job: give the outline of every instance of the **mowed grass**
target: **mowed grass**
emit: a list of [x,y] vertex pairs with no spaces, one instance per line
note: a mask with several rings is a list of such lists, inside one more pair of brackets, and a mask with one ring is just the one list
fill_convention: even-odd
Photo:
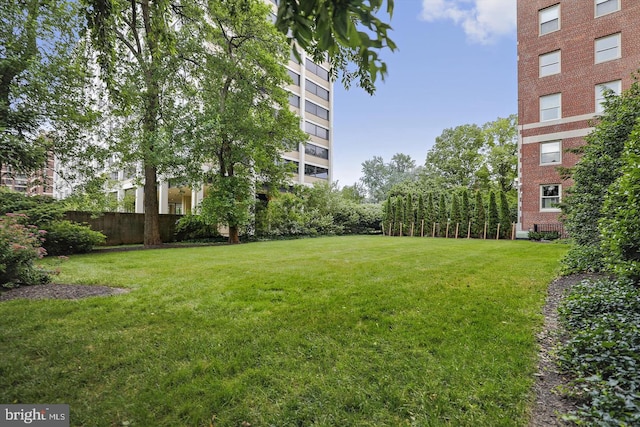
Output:
[[130,294],[73,301],[16,300],[0,303],[0,403],[69,403],[72,426],[240,426],[247,422],[253,426],[526,426],[537,355],[535,334],[542,326],[541,306],[566,246],[525,242],[373,237],[363,236],[255,243],[239,245],[80,255],[62,263],[56,282],[130,287]]

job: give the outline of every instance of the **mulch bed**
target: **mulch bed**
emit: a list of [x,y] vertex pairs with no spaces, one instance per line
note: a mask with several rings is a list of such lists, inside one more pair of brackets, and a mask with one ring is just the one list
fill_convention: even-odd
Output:
[[90,297],[107,296],[128,293],[130,289],[118,288],[103,286],[74,285],[56,284],[46,284],[48,285],[23,286],[0,292],[0,301],[4,301],[22,298],[23,299],[60,299],[73,300]]

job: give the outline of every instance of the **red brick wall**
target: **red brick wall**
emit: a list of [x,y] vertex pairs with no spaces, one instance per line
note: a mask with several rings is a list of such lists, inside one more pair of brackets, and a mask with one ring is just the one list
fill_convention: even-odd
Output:
[[[540,166],[539,142],[527,142],[527,138],[537,136],[539,141],[547,134],[585,129],[591,125],[590,120],[584,118],[566,123],[567,118],[593,114],[595,110],[595,84],[622,79],[622,90],[627,89],[633,81],[631,73],[640,68],[640,0],[621,0],[621,11],[595,18],[595,0],[518,0],[518,88],[519,124],[525,128],[521,130],[520,170],[521,194],[520,225],[522,230],[527,230],[537,223],[558,222],[558,213],[540,212],[540,184],[562,184],[563,192],[571,185],[570,181],[562,181],[555,166]],[[595,39],[619,32],[622,34],[622,58],[595,65]],[[539,122],[539,96],[562,92],[562,121],[548,124]],[[560,3],[560,30],[539,36],[538,11]],[[539,55],[553,51],[561,49],[561,73],[539,78]],[[561,166],[568,167],[574,166],[579,157],[563,152]],[[582,138],[562,139],[563,150],[583,144]],[[535,127],[527,128],[531,124],[539,124]]]

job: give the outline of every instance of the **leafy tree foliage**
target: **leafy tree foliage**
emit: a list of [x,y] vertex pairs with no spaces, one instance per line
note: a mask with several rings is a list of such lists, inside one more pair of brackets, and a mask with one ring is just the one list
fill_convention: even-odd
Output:
[[[232,0],[210,3],[209,15],[215,24],[209,28],[207,42],[215,48],[203,54],[204,64],[200,80],[201,111],[195,113],[196,138],[191,139],[193,153],[198,153],[193,164],[196,182],[210,182],[202,208],[205,215],[210,216],[212,221],[229,227],[229,243],[239,243],[239,231],[250,223],[250,208],[254,203],[256,184],[273,191],[281,188],[288,178],[286,165],[279,161],[281,154],[309,138],[299,128],[299,119],[288,107],[288,93],[283,89],[288,79],[285,66],[289,58],[289,51],[284,39],[267,20],[269,6],[258,0]],[[201,163],[210,165],[209,179],[200,180]]]
[[363,175],[360,180],[367,192],[369,201],[376,203],[385,199],[390,193],[395,186],[414,180],[419,170],[411,156],[401,153],[396,153],[391,159],[389,163],[385,163],[383,158],[379,156],[374,156],[373,158],[362,163],[362,171]]
[[483,132],[485,136],[486,146],[486,160],[485,162],[486,172],[480,171],[480,177],[484,173],[488,173],[490,181],[495,183],[499,192],[507,192],[512,189],[514,180],[517,176],[517,115],[511,115],[506,118],[499,118],[495,121],[486,123],[483,127]]
[[0,116],[0,167],[7,166],[13,173],[28,174],[41,170],[46,163],[48,153],[53,147],[54,135],[50,130],[46,136],[45,126],[49,129],[82,120],[84,112],[77,95],[84,81],[85,71],[81,63],[76,60],[76,49],[79,30],[82,24],[77,2],[70,0],[49,1],[33,0],[5,1],[0,9]]
[[487,219],[488,227],[487,229],[488,237],[495,238],[497,232],[497,228],[500,221],[495,192],[490,192],[489,197],[488,209],[487,214]]
[[441,193],[439,199],[437,213],[438,230],[439,229],[438,235],[442,237],[446,235],[446,228],[449,220],[448,216],[449,212],[447,206],[446,199],[444,193]]
[[427,154],[425,165],[425,176],[443,188],[453,188],[462,187],[471,188],[475,185],[476,173],[482,164],[483,158],[481,151],[484,144],[484,136],[481,128],[476,125],[463,125],[455,128],[445,129],[441,135],[437,137],[434,146]]
[[487,221],[483,198],[481,191],[476,191],[475,198],[475,210],[473,224],[473,231],[474,235],[478,238],[482,238],[484,236],[484,232],[485,222]]
[[637,124],[625,144],[621,159],[621,174],[609,188],[603,204],[603,217],[600,221],[600,228],[604,250],[607,255],[607,267],[618,274],[632,278],[636,281],[640,279],[640,125]]
[[[572,170],[567,173],[574,181],[574,185],[570,188],[562,206],[566,228],[575,243],[565,258],[565,269],[568,271],[585,269],[587,263],[598,267],[604,257],[601,248],[601,233],[598,222],[606,215],[603,207],[609,187],[623,175],[622,156],[625,144],[630,138],[640,116],[640,85],[636,80],[630,88],[619,96],[615,96],[611,93],[606,94],[604,113],[600,116],[593,132],[585,137],[586,145],[577,150],[582,155],[581,159]],[[610,198],[621,202],[619,191],[631,183],[620,182],[615,190],[613,189]],[[609,222],[605,225],[606,232],[613,232],[613,223]],[[586,257],[590,258],[594,263],[579,262]],[[612,200],[606,208],[610,210],[615,207]],[[608,212],[610,222],[616,216]],[[608,245],[618,245],[609,240]],[[632,161],[632,156],[626,161]]]
[[512,221],[511,216],[511,212],[508,201],[507,196],[505,192],[500,192],[499,215],[499,221],[501,225],[501,231],[500,233],[501,237],[506,238],[510,237]]
[[[386,2],[386,11],[391,18],[395,0],[353,0],[349,1],[331,0],[279,0],[276,25],[282,32],[291,36],[301,48],[313,53],[317,58],[326,53],[333,64],[332,75],[336,76],[338,71],[342,72],[342,79],[345,87],[349,87],[353,80],[357,80],[357,84],[371,94],[375,92],[375,81],[379,75],[383,80],[387,72],[387,66],[380,58],[379,52],[386,47],[393,52],[397,47],[389,36],[390,26],[378,18],[379,12]],[[355,69],[348,68],[351,63],[355,64]]]

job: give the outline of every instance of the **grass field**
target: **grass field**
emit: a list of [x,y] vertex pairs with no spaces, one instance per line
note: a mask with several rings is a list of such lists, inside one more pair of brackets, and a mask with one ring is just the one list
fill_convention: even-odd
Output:
[[532,399],[531,392],[537,353],[535,334],[541,327],[546,286],[553,278],[566,246],[515,241],[491,241],[371,237],[324,238],[222,246],[79,255],[62,263],[56,282],[126,287],[132,290],[129,294],[72,301],[16,300],[0,303],[0,403],[69,403],[72,426],[240,426],[247,422],[252,426],[525,426]]

